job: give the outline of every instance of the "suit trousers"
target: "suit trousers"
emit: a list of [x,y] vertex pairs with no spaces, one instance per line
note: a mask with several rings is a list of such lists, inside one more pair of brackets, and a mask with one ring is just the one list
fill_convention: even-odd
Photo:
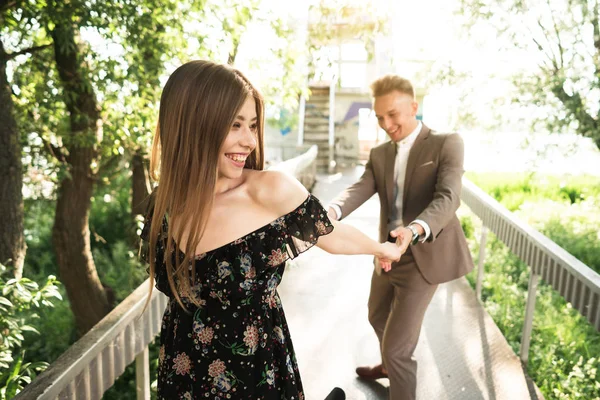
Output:
[[414,400],[416,396],[416,385],[417,363],[413,356],[419,337],[425,312],[437,288],[437,284],[433,285],[427,282],[420,273],[410,250],[402,256],[399,262],[393,264],[392,268],[389,272],[373,273],[368,304],[369,320],[379,339],[383,365],[388,372],[390,382],[389,393],[389,400]]

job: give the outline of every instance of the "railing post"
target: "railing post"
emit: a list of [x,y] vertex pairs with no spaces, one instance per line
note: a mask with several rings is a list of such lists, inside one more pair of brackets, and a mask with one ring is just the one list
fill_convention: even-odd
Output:
[[483,224],[482,227],[480,242],[479,255],[477,275],[476,288],[476,294],[479,301],[483,300],[482,299],[482,286],[484,271],[485,251],[486,247],[487,235],[487,227]]
[[525,317],[521,342],[520,353],[520,357],[524,365],[526,365],[528,361],[528,355],[529,351],[533,320],[536,299],[538,280],[539,282],[539,275],[533,272],[533,268],[531,271],[528,288],[528,294],[525,313]]
[[136,384],[137,400],[150,400],[150,382],[149,359],[149,351],[147,345],[143,351],[139,353],[136,357]]
[[298,113],[299,113],[298,124],[298,131],[297,146],[302,146],[304,143],[304,124],[305,120],[306,100],[304,96],[305,95],[301,95],[299,104],[299,108]]
[[329,132],[328,141],[329,152],[328,165],[328,172],[333,174],[335,166],[335,104],[335,93],[337,86],[337,76],[333,76],[330,86],[329,99],[329,119],[328,134]]

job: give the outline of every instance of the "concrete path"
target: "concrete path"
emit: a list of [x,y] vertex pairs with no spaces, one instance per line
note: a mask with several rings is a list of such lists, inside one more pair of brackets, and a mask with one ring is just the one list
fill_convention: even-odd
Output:
[[[388,379],[370,382],[357,379],[354,370],[357,365],[373,365],[380,362],[377,339],[367,320],[367,302],[372,271],[372,259],[368,256],[332,256],[316,247],[289,264],[279,290],[289,324],[308,400],[322,400],[336,385],[344,390],[348,400],[387,399]],[[440,286],[427,312],[416,355],[419,362],[418,379],[418,400],[472,399],[499,400],[543,399],[538,389],[525,378],[520,362],[490,317],[477,301],[474,292],[464,278]],[[358,168],[335,176],[319,176],[313,192],[325,205],[340,191],[359,177],[362,170]],[[345,220],[377,239],[378,201],[376,195]]]

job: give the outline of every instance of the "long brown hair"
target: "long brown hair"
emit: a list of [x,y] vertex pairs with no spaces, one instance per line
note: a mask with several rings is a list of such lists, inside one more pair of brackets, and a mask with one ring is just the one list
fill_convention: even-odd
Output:
[[[185,308],[182,297],[199,306],[199,301],[194,294],[192,286],[196,278],[194,259],[196,249],[205,231],[208,214],[212,208],[217,177],[217,164],[222,145],[246,99],[251,96],[255,99],[257,118],[257,146],[246,161],[246,168],[262,170],[264,166],[264,150],[263,139],[264,125],[262,96],[241,72],[229,66],[205,61],[191,61],[177,68],[168,79],[161,96],[158,124],[154,138],[150,166],[151,178],[159,184],[154,194],[149,241],[150,297],[154,283],[154,275],[157,262],[164,262],[170,288],[180,305]],[[168,223],[164,255],[164,260],[156,260],[156,247],[165,217],[178,223]],[[183,255],[176,243],[181,244],[184,232],[189,232]]]

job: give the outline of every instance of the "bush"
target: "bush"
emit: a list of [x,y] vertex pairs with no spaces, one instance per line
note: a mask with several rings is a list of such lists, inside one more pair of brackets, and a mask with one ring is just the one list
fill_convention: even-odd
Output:
[[38,333],[28,332],[25,333],[25,341],[27,350],[26,359],[32,361],[43,360],[52,363],[74,343],[78,340],[78,335],[73,315],[63,286],[58,288],[60,294],[64,299],[55,303],[51,308],[45,307],[38,310],[37,314],[40,318],[36,318],[35,323],[37,329],[43,336],[45,340],[38,340]]
[[[520,218],[549,237],[566,250],[596,271],[600,271],[600,213],[598,213],[600,201],[600,187],[598,178],[587,177],[573,179],[566,184],[564,179],[518,175],[501,177],[493,175],[473,174],[472,179],[485,190],[507,207],[515,211]],[[600,381],[598,376],[600,348],[600,334],[577,311],[549,286],[541,282],[538,288],[534,321],[527,371],[547,399],[600,399]],[[486,246],[485,275],[482,295],[485,307],[496,323],[515,352],[519,352],[530,269],[508,250],[505,245],[489,232]],[[477,261],[480,223],[474,227],[473,219],[464,211],[461,220],[464,229],[468,235],[469,246]],[[474,287],[477,272],[473,271],[466,277]]]
[[2,332],[0,343],[0,400],[9,399],[13,397],[40,372],[49,365],[44,361],[32,362],[24,362],[25,352],[24,348],[25,332],[39,333],[30,323],[38,317],[35,311],[41,309],[52,307],[51,298],[61,299],[58,289],[55,276],[49,276],[41,290],[37,283],[27,278],[15,279],[11,277],[6,267],[0,264],[0,332]]
[[52,243],[52,228],[54,220],[55,210],[55,203],[44,199],[30,200],[25,200],[25,207],[24,230],[27,247],[27,252],[23,271],[24,275],[39,282],[49,275],[58,275],[58,268]]
[[136,254],[124,241],[118,241],[113,244],[109,250],[99,249],[93,251],[94,258],[99,276],[104,285],[108,286],[114,295],[115,302],[117,304],[123,300],[148,277],[146,270],[138,259]]
[[469,172],[464,175],[479,187],[505,206],[509,210],[514,211],[520,208],[523,203],[550,200],[560,203],[574,204],[590,198],[600,197],[600,177],[590,176],[554,176],[519,173],[479,173]]
[[[597,373],[600,366],[598,359],[600,352],[600,334],[551,287],[541,282],[538,286],[534,320],[527,372],[537,385],[547,399],[600,399],[600,383]],[[485,271],[482,294],[486,311],[490,314],[512,348],[518,354],[520,347],[530,270],[519,258],[509,252],[508,248],[491,233],[488,233],[486,248]],[[472,236],[467,240],[476,259],[478,254],[478,245]],[[468,282],[474,287],[477,274],[476,270],[467,275]]]
[[595,271],[600,272],[600,216],[600,196],[589,198],[574,204],[558,203],[550,201],[545,201],[532,203],[528,202],[522,205],[518,213],[519,217],[548,237]]

